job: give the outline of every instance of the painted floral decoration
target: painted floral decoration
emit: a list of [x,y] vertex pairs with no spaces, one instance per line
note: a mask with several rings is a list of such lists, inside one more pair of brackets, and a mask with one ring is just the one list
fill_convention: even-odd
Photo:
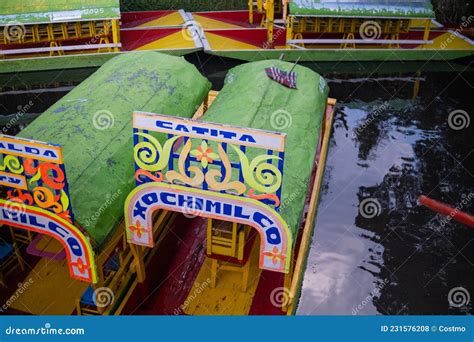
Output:
[[191,155],[197,158],[197,160],[201,162],[202,166],[206,168],[209,164],[213,163],[214,160],[218,160],[219,156],[215,153],[214,153],[212,148],[210,148],[205,140],[203,140],[200,146],[199,146],[195,149],[191,151]]

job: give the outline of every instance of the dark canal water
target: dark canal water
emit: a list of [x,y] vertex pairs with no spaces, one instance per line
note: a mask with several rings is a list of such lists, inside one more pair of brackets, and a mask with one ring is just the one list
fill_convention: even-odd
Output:
[[[424,194],[470,213],[474,213],[474,123],[470,122],[474,105],[474,69],[468,61],[463,64],[385,63],[366,64],[308,65],[325,76],[331,88],[330,96],[338,99],[323,188],[312,247],[308,261],[298,315],[439,314],[472,314],[474,290],[474,230],[456,223],[419,205],[417,197]],[[79,70],[60,73],[38,73],[0,78],[0,124],[8,134],[14,134],[94,71]],[[220,88],[227,68],[236,65],[199,56],[191,58],[213,82],[216,88]],[[40,89],[33,89],[28,85],[42,80]]]

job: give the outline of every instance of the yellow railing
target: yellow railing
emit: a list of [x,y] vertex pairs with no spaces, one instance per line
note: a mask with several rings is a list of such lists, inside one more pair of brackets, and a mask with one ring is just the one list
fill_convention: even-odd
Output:
[[[101,20],[99,21],[59,23],[51,23],[28,25],[6,26],[4,30],[0,30],[0,43],[5,45],[5,50],[10,50],[9,46],[16,48],[22,45],[40,43],[48,43],[52,46],[61,46],[64,41],[70,40],[89,39],[84,44],[96,44],[104,40],[107,44],[110,35],[114,44],[118,45],[120,42],[120,29],[118,20]],[[118,51],[117,45],[113,50]]]
[[370,20],[371,25],[378,30],[380,34],[392,34],[408,32],[410,28],[410,20],[398,19],[375,19],[353,18],[335,18],[313,17],[294,17],[292,31],[302,33],[356,33],[360,31],[364,24]]

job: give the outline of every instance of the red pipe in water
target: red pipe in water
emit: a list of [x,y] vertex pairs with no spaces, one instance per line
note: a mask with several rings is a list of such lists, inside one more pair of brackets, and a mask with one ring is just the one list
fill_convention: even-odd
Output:
[[474,228],[474,216],[468,214],[460,211],[459,209],[450,207],[450,206],[427,197],[422,194],[419,198],[420,203],[425,206],[434,211],[444,215],[452,217],[456,221],[460,223]]

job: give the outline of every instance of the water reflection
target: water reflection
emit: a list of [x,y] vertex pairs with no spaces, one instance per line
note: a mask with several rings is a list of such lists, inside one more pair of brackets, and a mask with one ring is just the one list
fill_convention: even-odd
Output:
[[[455,206],[467,195],[474,192],[472,127],[457,131],[450,128],[447,120],[450,112],[458,108],[470,109],[472,103],[473,73],[413,73],[390,79],[382,76],[360,84],[350,79],[334,79],[331,83],[331,95],[339,99],[325,177],[325,188],[320,205],[313,244],[309,259],[298,314],[333,314],[352,315],[389,314],[452,314],[473,313],[472,302],[458,308],[449,306],[448,295],[451,289],[461,286],[474,296],[474,279],[472,275],[474,263],[474,230],[452,222],[441,222],[444,218],[418,205],[417,198],[422,193]],[[462,209],[473,214],[473,202]]]

